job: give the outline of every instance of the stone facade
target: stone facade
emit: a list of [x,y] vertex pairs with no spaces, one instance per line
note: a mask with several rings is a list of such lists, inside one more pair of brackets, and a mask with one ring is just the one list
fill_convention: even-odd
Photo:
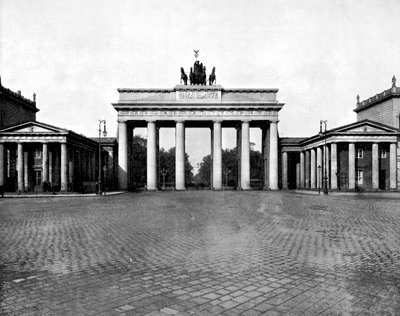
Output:
[[250,190],[250,146],[249,131],[250,127],[257,127],[262,129],[263,139],[264,167],[266,176],[264,180],[265,188],[274,190],[278,189],[278,113],[284,105],[276,100],[277,89],[224,89],[220,86],[186,86],[178,85],[172,89],[118,89],[119,95],[119,101],[113,105],[118,114],[118,155],[119,185],[120,189],[127,189],[130,182],[130,173],[128,161],[132,158],[130,145],[134,127],[147,127],[148,132],[147,147],[147,190],[157,190],[158,177],[157,164],[159,127],[175,127],[176,135],[176,149],[175,188],[183,191],[186,187],[184,177],[185,127],[206,127],[211,129],[212,159],[212,187],[216,190],[222,190],[222,127],[235,127],[237,131],[237,147],[240,153],[238,163],[240,171],[238,177],[239,188],[243,190]]

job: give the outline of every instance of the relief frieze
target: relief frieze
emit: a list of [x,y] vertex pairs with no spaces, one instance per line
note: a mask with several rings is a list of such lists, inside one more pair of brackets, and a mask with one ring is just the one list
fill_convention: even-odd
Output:
[[204,117],[217,116],[270,116],[276,115],[276,112],[272,111],[260,110],[230,110],[232,111],[226,110],[184,110],[180,111],[174,110],[124,110],[119,112],[119,116],[147,117],[148,116],[154,117],[155,116],[174,116],[178,117],[185,116],[199,117],[204,116]]

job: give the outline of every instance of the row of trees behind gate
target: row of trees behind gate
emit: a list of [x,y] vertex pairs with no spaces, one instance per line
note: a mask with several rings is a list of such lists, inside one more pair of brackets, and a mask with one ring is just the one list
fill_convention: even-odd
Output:
[[[134,135],[132,142],[132,153],[130,163],[131,176],[130,177],[130,189],[140,189],[146,187],[146,161],[147,149],[146,151],[147,140],[139,135]],[[193,167],[189,161],[189,155],[185,152],[185,183],[188,188],[205,188],[210,187],[211,181],[212,164],[211,155],[207,155],[203,158],[196,175],[193,174]],[[175,147],[168,150],[161,148],[159,151],[158,167],[159,175],[159,187],[173,188],[175,185]],[[224,149],[222,152],[222,157],[223,185],[232,188],[237,188],[238,165],[236,148],[231,149]],[[250,151],[250,172],[251,184],[254,189],[260,189],[263,185],[263,177],[264,173],[263,166],[263,161],[261,153],[252,148]]]

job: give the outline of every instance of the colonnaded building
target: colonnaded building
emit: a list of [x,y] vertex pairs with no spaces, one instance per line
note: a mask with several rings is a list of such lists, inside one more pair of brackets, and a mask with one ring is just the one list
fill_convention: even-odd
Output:
[[[238,164],[237,189],[251,190],[250,167],[250,145],[249,130],[253,127],[262,129],[263,187],[267,190],[287,189],[366,190],[400,190],[400,152],[399,148],[400,124],[400,91],[393,76],[391,88],[363,101],[357,97],[356,109],[357,122],[328,130],[322,120],[320,134],[305,138],[291,137],[280,138],[278,133],[279,111],[285,105],[277,100],[278,89],[226,89],[219,85],[214,85],[210,75],[210,85],[205,84],[205,68],[190,73],[190,84],[178,85],[170,89],[144,89],[124,88],[118,89],[119,99],[113,106],[117,112],[118,128],[117,138],[108,138],[99,143],[98,139],[88,138],[68,130],[36,121],[36,102],[27,99],[3,87],[0,80],[1,111],[0,140],[0,186],[9,191],[39,191],[48,186],[61,191],[83,191],[87,183],[95,184],[99,178],[99,173],[109,189],[128,190],[132,175],[132,162],[133,153],[132,138],[134,128],[147,128],[147,190],[160,189],[159,150],[159,129],[165,127],[175,127],[175,190],[185,190],[185,128],[201,127],[211,130],[212,188],[217,191],[223,189],[222,150],[222,128],[235,128],[237,135]],[[11,113],[19,113],[13,123]],[[187,77],[182,69],[183,82],[187,82]],[[99,147],[101,154],[100,164],[97,154]]]

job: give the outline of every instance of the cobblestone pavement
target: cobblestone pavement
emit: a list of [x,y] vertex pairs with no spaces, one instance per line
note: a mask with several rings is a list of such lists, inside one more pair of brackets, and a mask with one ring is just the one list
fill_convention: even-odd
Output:
[[189,191],[145,193],[103,197],[67,198],[0,199],[0,315],[262,315],[400,315],[400,200],[362,197],[315,196],[281,192],[234,192]]

